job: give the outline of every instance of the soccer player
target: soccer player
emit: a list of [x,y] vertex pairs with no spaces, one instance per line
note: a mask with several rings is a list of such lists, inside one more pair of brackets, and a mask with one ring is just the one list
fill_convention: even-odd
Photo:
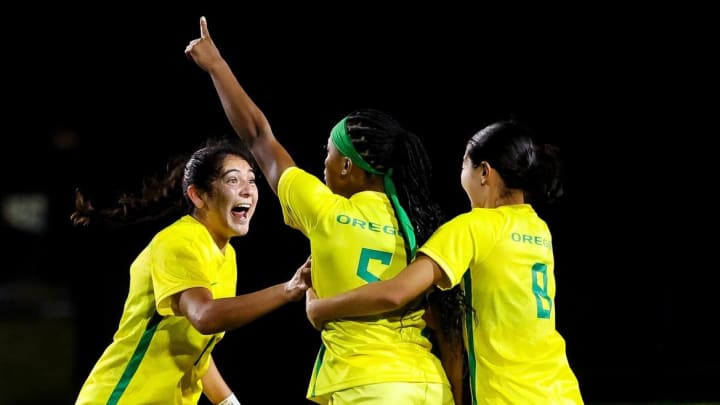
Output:
[[[332,129],[328,138],[323,181],[299,167],[276,138],[264,114],[248,96],[219,52],[210,36],[205,18],[200,18],[200,37],[191,41],[185,51],[199,67],[209,73],[228,119],[239,136],[249,147],[271,187],[278,195],[286,224],[302,232],[310,241],[312,264],[312,282],[319,296],[328,296],[396,275],[414,256],[418,241],[422,243],[441,222],[440,207],[433,201],[429,190],[430,164],[426,151],[417,136],[403,128],[394,118],[383,112],[367,109],[355,111],[340,120]],[[433,353],[430,341],[424,334],[425,297],[419,299],[396,311],[376,316],[327,322],[321,333],[322,343],[307,392],[307,398],[321,404],[341,404],[361,402],[365,404],[453,404],[453,394],[443,365]],[[462,355],[443,355],[443,361],[450,369],[462,365]],[[456,349],[463,352],[458,329]],[[453,388],[462,387],[462,381],[453,384]],[[462,377],[462,372],[449,374]]]
[[472,307],[465,322],[473,404],[583,404],[579,385],[566,356],[564,340],[555,327],[555,285],[552,237],[546,222],[539,217],[531,204],[549,204],[562,193],[556,147],[535,144],[528,129],[514,121],[503,121],[489,125],[474,135],[467,144],[462,164],[461,183],[470,201],[471,210],[452,219],[440,227],[419,250],[418,258],[394,278],[367,285],[346,293],[319,300],[311,288],[307,292],[306,311],[310,322],[319,329],[328,321],[339,318],[371,316],[397,310],[421,295],[432,285],[448,288],[462,283]]

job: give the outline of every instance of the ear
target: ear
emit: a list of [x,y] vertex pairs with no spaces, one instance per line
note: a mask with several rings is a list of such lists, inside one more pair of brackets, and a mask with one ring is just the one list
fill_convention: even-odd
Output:
[[346,157],[345,156],[343,164],[343,168],[341,172],[342,175],[345,175],[351,170],[352,166],[352,160]]
[[482,161],[479,166],[480,174],[480,179],[481,185],[485,185],[487,182],[491,171],[491,167],[489,163],[486,161]]
[[481,161],[480,166],[481,171],[481,175],[485,177],[489,176],[491,167],[489,163],[486,161]]
[[187,194],[190,199],[195,207],[199,209],[204,207],[205,204],[200,192],[194,185],[190,185],[187,190]]

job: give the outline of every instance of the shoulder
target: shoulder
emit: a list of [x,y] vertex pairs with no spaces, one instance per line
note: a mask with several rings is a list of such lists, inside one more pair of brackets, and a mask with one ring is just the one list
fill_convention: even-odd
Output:
[[207,228],[201,223],[189,215],[185,215],[163,229],[156,234],[152,242],[152,244],[193,245],[200,239],[204,239],[204,235],[208,233]]
[[278,188],[287,187],[299,181],[302,182],[320,182],[320,179],[306,171],[296,166],[288,167],[280,176]]
[[448,221],[447,224],[453,224],[450,226],[465,226],[477,223],[482,223],[486,225],[494,222],[503,223],[507,215],[498,209],[488,208],[475,208],[468,212],[460,214]]
[[284,171],[279,181],[278,188],[278,196],[282,204],[292,206],[297,205],[301,206],[306,205],[315,205],[324,203],[336,196],[328,186],[316,176],[309,173],[304,170],[297,167],[290,167]]

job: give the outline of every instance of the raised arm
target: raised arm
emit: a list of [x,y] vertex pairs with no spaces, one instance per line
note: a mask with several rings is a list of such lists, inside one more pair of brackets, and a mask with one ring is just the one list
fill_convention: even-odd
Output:
[[277,141],[265,116],[244,90],[215,45],[208,31],[206,17],[200,17],[200,37],[191,41],[185,49],[185,54],[210,75],[226,115],[236,133],[250,149],[273,191],[277,194],[277,187],[280,176],[288,167],[295,166],[293,159],[281,144]]
[[441,283],[445,278],[445,274],[435,262],[427,256],[421,255],[392,279],[370,283],[349,291],[327,298],[318,298],[311,287],[306,291],[306,311],[308,319],[316,329],[320,330],[327,321],[340,318],[361,316],[377,314],[402,308],[416,298],[425,293],[435,284]]

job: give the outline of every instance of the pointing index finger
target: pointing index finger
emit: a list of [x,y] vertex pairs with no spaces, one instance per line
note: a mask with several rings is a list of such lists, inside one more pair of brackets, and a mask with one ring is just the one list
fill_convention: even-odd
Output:
[[209,38],[210,36],[207,26],[207,21],[205,16],[201,16],[200,21],[200,34],[201,38]]

